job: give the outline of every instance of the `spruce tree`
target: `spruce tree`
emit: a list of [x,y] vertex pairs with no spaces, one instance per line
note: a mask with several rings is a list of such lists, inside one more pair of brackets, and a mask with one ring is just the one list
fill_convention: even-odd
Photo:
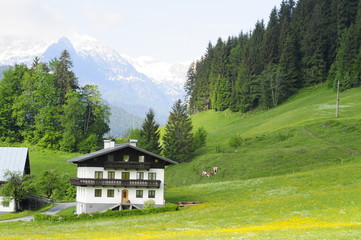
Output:
[[141,147],[148,151],[158,154],[160,154],[161,150],[161,148],[159,142],[160,137],[159,126],[160,126],[155,120],[155,115],[153,110],[151,109],[150,108],[143,123],[140,131],[140,135],[141,139],[139,139],[139,143]]
[[185,162],[190,160],[191,155],[194,151],[193,143],[192,124],[190,119],[187,113],[187,108],[185,104],[183,104],[181,100],[177,100],[173,106],[169,116],[167,124],[165,128],[165,133],[163,137],[163,155],[166,157],[179,162]]
[[55,79],[55,83],[57,87],[60,92],[60,99],[63,105],[64,102],[65,104],[65,95],[69,92],[73,90],[75,90],[79,88],[77,80],[74,73],[70,70],[73,66],[73,64],[71,60],[69,52],[65,49],[61,54],[59,60],[55,60],[55,63],[51,63],[55,65],[54,74]]
[[276,64],[278,62],[279,56],[279,34],[280,34],[278,13],[276,8],[274,8],[271,13],[267,27],[267,28],[264,35],[264,40],[262,44],[262,52],[261,52],[263,63],[264,64],[266,65],[270,63]]

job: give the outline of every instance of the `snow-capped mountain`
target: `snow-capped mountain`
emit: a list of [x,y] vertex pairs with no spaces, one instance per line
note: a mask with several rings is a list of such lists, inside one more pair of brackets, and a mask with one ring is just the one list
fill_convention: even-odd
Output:
[[137,58],[132,58],[125,55],[121,55],[126,59],[134,66],[137,71],[143,73],[152,79],[152,81],[170,97],[172,101],[176,101],[178,99],[183,99],[185,95],[184,86],[186,75],[190,62],[184,62],[174,63],[162,62],[152,57],[146,56],[141,57]]
[[54,43],[55,39],[14,39],[10,38],[0,37],[0,65],[13,65],[18,63],[22,63],[29,64],[31,63],[35,56],[39,56],[45,52],[47,48],[50,44]]
[[[146,112],[150,108],[154,109],[159,122],[165,124],[171,106],[174,100],[183,96],[183,85],[187,68],[181,64],[168,64],[159,62],[155,60],[149,61],[143,60],[151,58],[141,58],[136,61],[128,57],[126,58],[121,55],[116,51],[102,44],[95,39],[84,35],[76,35],[66,38],[64,37],[57,40],[22,40],[12,41],[8,39],[0,38],[0,65],[13,65],[16,63],[23,63],[30,65],[35,57],[39,55],[42,62],[47,62],[55,57],[59,57],[61,53],[64,49],[68,50],[74,65],[73,70],[78,78],[80,85],[91,84],[98,85],[104,100],[109,103],[112,108],[123,109],[131,115],[125,119],[131,119],[131,123],[125,125],[127,128],[134,127],[134,123],[139,124],[139,117],[143,118]],[[127,121],[123,119],[117,119],[111,118],[112,135],[121,135],[126,129],[117,130],[120,121]]]

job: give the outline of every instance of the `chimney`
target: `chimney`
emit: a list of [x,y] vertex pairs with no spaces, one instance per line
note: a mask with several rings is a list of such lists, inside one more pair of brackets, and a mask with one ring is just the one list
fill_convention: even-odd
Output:
[[115,146],[115,142],[111,140],[104,140],[104,149],[111,148]]
[[136,147],[137,142],[139,142],[135,139],[129,139],[130,145]]

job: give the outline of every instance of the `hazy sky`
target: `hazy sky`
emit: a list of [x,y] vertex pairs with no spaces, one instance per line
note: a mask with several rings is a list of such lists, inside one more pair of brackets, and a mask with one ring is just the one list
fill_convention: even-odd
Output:
[[163,0],[0,0],[0,36],[29,37],[35,38],[40,37],[59,37],[76,32],[89,35],[97,39],[106,45],[132,57],[151,56],[163,61],[189,61],[197,59],[204,53],[209,41],[215,43],[218,37],[225,37],[237,35],[242,31],[247,32],[253,28],[257,20],[264,19],[267,23],[270,12],[274,6],[279,7],[282,0]]

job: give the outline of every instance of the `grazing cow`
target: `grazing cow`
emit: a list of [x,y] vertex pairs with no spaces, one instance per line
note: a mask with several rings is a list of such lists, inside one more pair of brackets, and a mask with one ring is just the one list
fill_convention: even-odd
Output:
[[204,171],[202,173],[202,177],[210,177],[216,174],[219,170],[219,168],[217,167],[213,167],[213,171],[208,172]]
[[212,176],[216,174],[214,171],[209,172],[207,173],[208,175],[207,174],[208,177]]

